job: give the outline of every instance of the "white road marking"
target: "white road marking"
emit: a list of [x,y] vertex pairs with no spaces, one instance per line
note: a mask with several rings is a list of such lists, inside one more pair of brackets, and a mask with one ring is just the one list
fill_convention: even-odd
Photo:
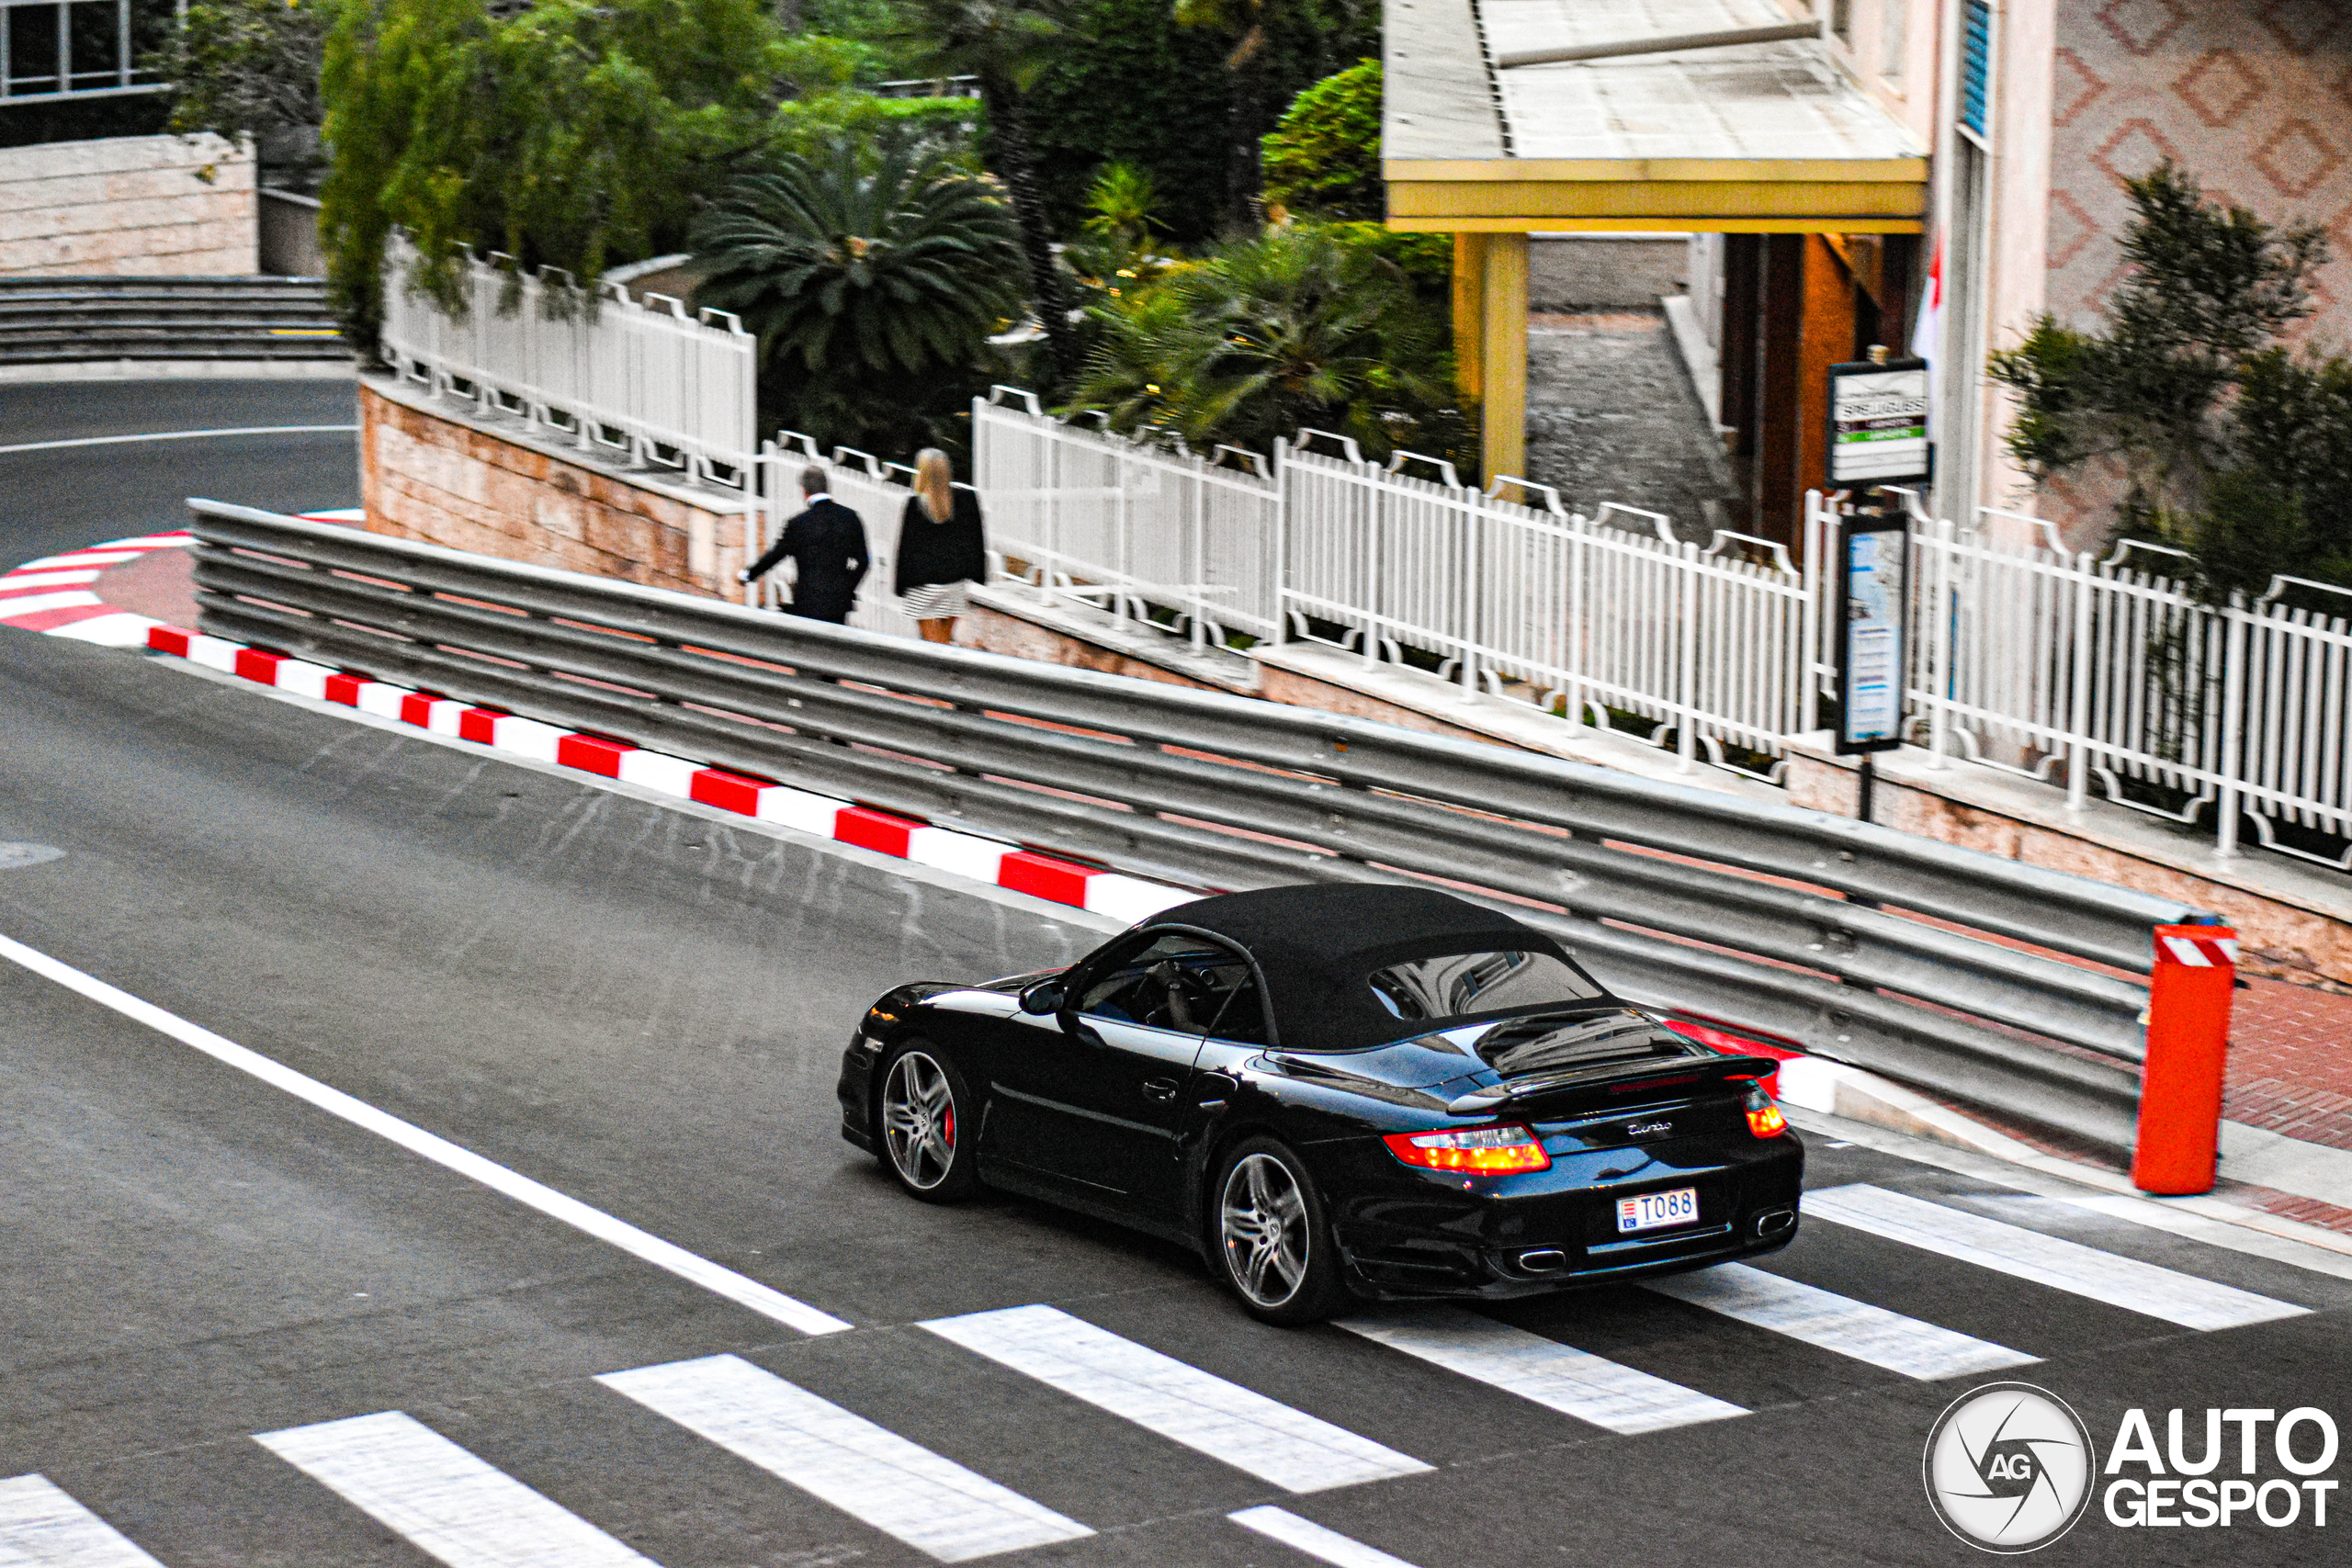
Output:
[[1634,1434],[1747,1414],[1745,1408],[1558,1342],[1459,1309],[1438,1307],[1363,1314],[1338,1320],[1336,1325],[1404,1353],[1620,1434]]
[[324,424],[283,426],[221,428],[53,440],[0,446],[0,455],[26,452],[150,442],[291,434],[355,433],[358,427],[355,424]]
[[1647,1282],[1650,1290],[1751,1325],[1916,1379],[1932,1380],[2032,1363],[2039,1358],[1744,1265],[1728,1264]]
[[848,1330],[852,1325],[590,1206],[96,978],[1,934],[0,955],[83,996],[380,1137],[772,1320],[811,1335]]
[[101,569],[89,569],[40,571],[13,571],[0,578],[0,594],[10,594],[95,581],[101,574]]
[[104,603],[96,594],[85,591],[62,591],[15,596],[0,596],[0,619],[11,619],[45,610],[73,606],[93,606]]
[[257,1435],[254,1439],[450,1568],[654,1568],[652,1561],[401,1412],[389,1412]]
[[2156,1200],[2117,1194],[2066,1194],[2054,1201],[2213,1246],[2241,1251],[2335,1278],[2352,1280],[2352,1255],[2330,1251],[2289,1237],[2256,1230],[2181,1206],[2177,1200]]
[[0,1568],[163,1568],[159,1562],[40,1474],[29,1474],[0,1482]]
[[43,558],[21,563],[14,570],[18,571],[43,570],[61,568],[102,567],[138,558],[147,552],[143,549],[115,549],[106,547],[96,547],[62,555]]
[[722,1355],[599,1376],[597,1381],[832,1506],[942,1562],[957,1562],[1091,1535],[1087,1528],[733,1355]]
[[2301,1315],[2307,1309],[2121,1256],[1867,1184],[1852,1184],[1805,1193],[1803,1210],[1807,1218],[1826,1220],[2115,1306],[2203,1331]]
[[52,628],[48,635],[92,642],[110,647],[145,649],[149,631],[160,623],[149,617],[124,612],[87,618],[62,627]]
[[1410,1563],[1269,1504],[1227,1515],[1228,1520],[1339,1568],[1415,1568]]
[[922,1323],[922,1328],[1077,1398],[1295,1494],[1430,1471],[1427,1464],[1048,1306],[1030,1305]]

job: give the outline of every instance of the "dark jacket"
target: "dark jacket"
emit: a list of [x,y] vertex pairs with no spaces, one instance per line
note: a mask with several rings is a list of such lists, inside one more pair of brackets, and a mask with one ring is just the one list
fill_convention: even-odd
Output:
[[788,558],[797,562],[797,577],[788,613],[836,624],[844,622],[871,562],[862,521],[854,511],[829,497],[819,501],[787,522],[776,544],[749,570],[755,580]]
[[933,521],[918,497],[910,497],[903,511],[896,560],[895,591],[901,595],[917,587],[967,581],[983,583],[987,579],[987,561],[981,514],[976,493],[960,486],[952,490],[952,511],[947,520]]

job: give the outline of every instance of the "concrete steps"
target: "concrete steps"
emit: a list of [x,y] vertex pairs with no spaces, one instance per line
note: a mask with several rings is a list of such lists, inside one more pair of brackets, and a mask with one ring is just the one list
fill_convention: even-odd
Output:
[[327,307],[323,280],[262,276],[223,277],[66,277],[0,278],[0,367],[127,359],[143,362],[214,360],[311,362],[348,361],[349,352]]

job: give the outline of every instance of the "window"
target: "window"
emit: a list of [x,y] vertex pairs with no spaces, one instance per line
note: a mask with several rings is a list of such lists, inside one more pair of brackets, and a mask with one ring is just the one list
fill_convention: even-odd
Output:
[[1081,1014],[1191,1034],[1211,1033],[1248,1043],[1263,1042],[1263,1002],[1248,964],[1236,952],[1205,939],[1183,933],[1165,933],[1113,959],[1089,980],[1076,1008]]
[[1988,0],[1965,0],[1962,39],[1960,123],[1981,142],[1988,134],[1993,62],[1993,11]]
[[1493,951],[1411,959],[1375,969],[1367,979],[1375,998],[1394,1016],[1408,1021],[1454,1019],[1591,999],[1604,994],[1582,971],[1551,954],[1527,951]]

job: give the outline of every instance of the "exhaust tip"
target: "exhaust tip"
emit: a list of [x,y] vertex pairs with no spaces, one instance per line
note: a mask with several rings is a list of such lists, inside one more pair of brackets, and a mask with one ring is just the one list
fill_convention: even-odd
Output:
[[1753,1223],[1753,1232],[1759,1238],[1768,1238],[1784,1235],[1793,1229],[1797,1223],[1797,1212],[1791,1207],[1767,1211],[1758,1215]]
[[1518,1264],[1523,1269],[1532,1273],[1545,1273],[1557,1272],[1566,1267],[1567,1259],[1564,1251],[1555,1248],[1527,1250],[1518,1256]]

